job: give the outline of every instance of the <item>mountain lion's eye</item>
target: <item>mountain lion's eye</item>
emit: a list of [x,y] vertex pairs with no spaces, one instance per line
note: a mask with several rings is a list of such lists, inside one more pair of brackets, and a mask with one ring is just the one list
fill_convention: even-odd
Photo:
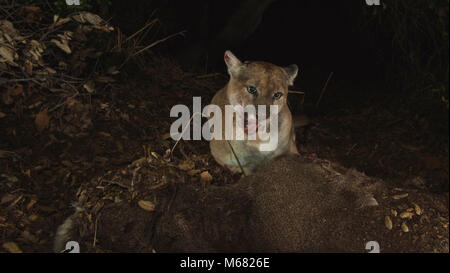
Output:
[[275,93],[273,97],[275,98],[273,99],[277,99],[277,100],[281,98],[283,94],[280,92],[276,92],[278,93]]
[[247,86],[247,91],[251,94],[256,94],[257,92],[257,91],[256,87],[252,86]]

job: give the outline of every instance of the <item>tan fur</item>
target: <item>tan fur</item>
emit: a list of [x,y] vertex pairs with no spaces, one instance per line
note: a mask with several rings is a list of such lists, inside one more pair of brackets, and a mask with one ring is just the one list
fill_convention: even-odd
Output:
[[[249,62],[241,63],[229,50],[225,54],[225,61],[228,67],[228,71],[230,75],[230,79],[227,85],[216,93],[211,103],[220,106],[223,114],[222,119],[223,128],[225,126],[225,105],[235,105],[239,104],[243,106],[252,105],[265,105],[269,110],[269,106],[274,104],[278,105],[278,147],[273,151],[260,151],[259,148],[263,142],[259,139],[253,140],[230,140],[228,144],[225,139],[225,127],[223,131],[223,140],[212,140],[210,143],[211,152],[213,156],[218,163],[234,172],[240,172],[241,170],[236,158],[231,149],[229,144],[231,144],[236,155],[246,174],[250,173],[261,164],[284,154],[291,153],[299,154],[295,144],[295,135],[293,125],[292,116],[287,104],[288,86],[292,85],[293,81],[297,74],[298,68],[294,65],[284,68],[265,62]],[[257,95],[250,94],[247,90],[247,86],[253,86],[257,88]],[[279,100],[274,99],[274,93],[280,92],[283,94]],[[233,130],[236,129],[235,123],[233,123]]]

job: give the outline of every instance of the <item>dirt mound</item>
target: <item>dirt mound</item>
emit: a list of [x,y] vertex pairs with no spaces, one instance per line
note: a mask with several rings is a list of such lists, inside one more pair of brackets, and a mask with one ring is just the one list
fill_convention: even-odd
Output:
[[[383,181],[374,179],[354,170],[344,168],[326,161],[316,160],[311,163],[301,162],[293,158],[284,158],[255,176],[245,179],[253,188],[254,205],[251,216],[251,230],[256,244],[255,250],[271,251],[328,252],[365,252],[365,244],[370,241],[378,242],[382,252],[419,252],[448,251],[448,217],[448,198],[435,196],[412,190],[402,190],[398,192],[389,188]],[[392,229],[386,228],[385,217],[390,217],[394,223]],[[403,232],[400,226],[403,221],[410,228],[409,232]],[[394,217],[391,213],[395,210],[394,214],[401,215]],[[408,210],[408,217],[402,219]]]
[[[72,216],[77,220],[66,239],[78,240],[82,246],[82,251],[93,251],[196,252],[366,252],[365,246],[368,241],[379,242],[381,252],[448,252],[448,196],[432,194],[413,189],[389,189],[383,181],[372,179],[357,171],[346,169],[330,162],[313,158],[282,158],[254,175],[244,178],[237,183],[219,186],[213,185],[206,187],[193,183],[169,183],[151,190],[153,182],[143,180],[141,187],[148,188],[146,202],[117,198],[105,203],[104,199],[93,204],[92,194],[97,189],[86,189],[79,203],[85,210]],[[145,171],[151,165],[140,168],[139,172]],[[97,243],[92,247],[92,237]]]

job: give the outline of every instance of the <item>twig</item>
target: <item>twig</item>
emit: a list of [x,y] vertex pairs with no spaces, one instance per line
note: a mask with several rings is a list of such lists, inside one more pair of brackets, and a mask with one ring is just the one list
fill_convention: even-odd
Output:
[[289,90],[288,93],[303,94],[304,96],[305,92],[301,91],[297,91]]
[[21,82],[32,81],[36,79],[37,78],[23,78],[21,79],[11,79],[7,80],[3,79],[0,79],[0,84],[12,82]]
[[131,188],[130,192],[133,193],[134,191],[134,184],[136,177],[137,172],[142,168],[140,167],[136,167],[138,168],[135,168],[133,172],[133,176],[131,182]]
[[178,191],[178,183],[175,183],[175,190],[171,197],[167,207],[167,211],[166,209],[167,212],[171,210],[170,209],[172,205],[176,198]]
[[0,158],[4,158],[9,157],[7,156],[13,157],[17,159],[22,160],[21,156],[16,153],[11,151],[1,150],[0,151]]
[[47,111],[51,112],[55,111],[55,110],[69,102],[69,99],[74,98],[80,94],[78,93],[75,94],[69,97],[64,101],[60,103],[59,103]]
[[186,129],[190,127],[190,124],[193,118],[196,114],[200,114],[201,116],[201,113],[199,112],[195,112],[191,117],[188,123],[183,130],[181,134],[179,139],[176,142],[172,148],[169,155],[169,158],[171,158],[173,152],[178,143],[182,138],[182,137],[184,134],[186,130]]
[[334,72],[331,72],[329,75],[329,76],[322,90],[319,98],[316,104],[316,108],[318,107],[321,100],[323,96],[329,82],[329,81],[331,78]]
[[155,185],[149,187],[149,190],[153,190],[161,187],[167,184],[167,179],[163,179],[161,182]]
[[[143,31],[147,28],[151,26],[157,22],[158,22],[158,19],[153,19],[153,20],[146,24],[146,25],[136,32],[123,41],[122,44],[125,43],[133,38]],[[153,12],[151,16],[149,17],[153,17],[152,16],[154,12]]]
[[97,231],[98,224],[98,220],[100,216],[101,215],[98,215],[95,222],[95,226],[93,243],[93,247],[97,246],[96,245]]
[[73,86],[73,85],[66,81],[64,81],[67,85],[75,91],[75,93],[71,96],[67,98],[64,102],[58,104],[50,109],[49,112],[51,112],[66,104],[69,100],[69,99],[74,98],[79,95],[79,92],[76,87]]
[[207,52],[206,54],[205,69],[205,75],[207,73],[208,69],[208,61],[209,55]]
[[213,77],[220,76],[223,74],[217,73],[210,73],[212,74],[207,74],[196,76],[197,79],[201,79]]
[[[141,43],[150,31],[152,28],[154,24],[152,23],[150,28],[150,26],[146,28],[145,29],[139,36],[134,39],[135,43],[137,44],[141,44]],[[157,11],[158,10],[154,10],[150,16],[148,17],[150,18],[154,17],[153,16]],[[153,38],[147,40],[149,41],[154,40],[154,36]],[[158,32],[156,31],[155,30],[153,34],[155,34]],[[157,20],[156,18],[156,22],[159,22],[158,18]]]
[[108,183],[108,185],[116,185],[122,188],[127,189],[130,191],[130,187],[129,186],[124,184],[117,181],[111,180],[105,180],[103,179],[100,181]]
[[154,42],[140,50],[132,55],[133,57],[155,46],[169,39],[178,35],[184,36],[185,31],[180,31],[182,32],[175,33],[164,38]]
[[247,176],[240,162],[238,157],[237,156],[231,144],[228,140],[226,140],[230,147],[233,154],[236,159],[241,170],[244,176]]
[[348,151],[346,154],[348,156],[353,150],[357,145],[356,142]]
[[385,127],[386,128],[387,128],[404,120],[403,118],[399,118],[401,119],[397,119],[386,124]]
[[59,30],[63,28],[63,25],[57,26],[55,26],[55,23],[52,23],[49,27],[46,33],[43,34],[39,40],[39,42],[45,41],[43,40],[50,34]]
[[184,36],[185,31],[181,31],[181,32],[176,33],[168,36],[162,39],[158,40],[143,48],[132,55],[132,57],[136,56],[145,51],[165,41],[178,35]]

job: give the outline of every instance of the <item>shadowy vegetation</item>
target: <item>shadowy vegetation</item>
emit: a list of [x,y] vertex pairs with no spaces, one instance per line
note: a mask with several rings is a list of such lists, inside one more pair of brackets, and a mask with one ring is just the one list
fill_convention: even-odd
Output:
[[49,10],[62,16],[65,16],[73,12],[84,11],[99,11],[100,7],[112,5],[110,0],[79,0],[79,5],[72,4],[72,5],[67,4],[66,0],[55,0],[51,1],[43,0],[17,0],[11,2],[14,4],[28,6],[32,5],[44,7]]
[[401,90],[406,91],[408,96],[414,100],[431,101],[437,100],[442,102],[448,110],[448,100],[449,90],[448,86],[449,74],[449,39],[448,35],[449,15],[449,0],[430,1],[424,0],[411,1],[403,0],[386,0],[378,7],[365,8],[359,25],[360,31],[373,44],[373,50],[379,57],[379,63],[384,69],[386,82],[392,83]]

